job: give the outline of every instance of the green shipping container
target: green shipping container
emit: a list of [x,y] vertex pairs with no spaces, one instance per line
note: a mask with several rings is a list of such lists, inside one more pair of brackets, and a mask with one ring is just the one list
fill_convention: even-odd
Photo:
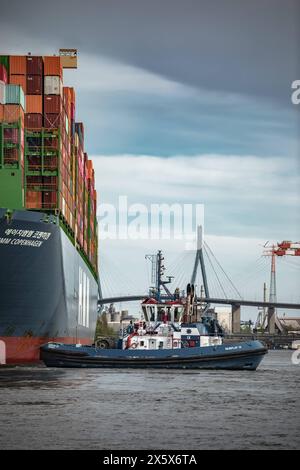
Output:
[[6,85],[6,94],[5,101],[6,99],[6,104],[20,104],[23,108],[24,112],[25,110],[25,96],[22,88],[20,85],[8,84],[10,85]]
[[3,64],[5,67],[7,71],[7,74],[9,74],[9,56],[4,55],[0,55],[0,64]]

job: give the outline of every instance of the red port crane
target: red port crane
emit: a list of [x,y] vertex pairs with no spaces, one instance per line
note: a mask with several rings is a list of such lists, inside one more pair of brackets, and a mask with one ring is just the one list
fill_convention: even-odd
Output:
[[269,302],[276,302],[276,267],[275,262],[276,256],[280,257],[289,255],[296,256],[300,256],[300,242],[283,241],[280,243],[274,244],[270,247],[269,247],[263,252],[267,256],[271,256],[271,268],[270,291],[270,297]]
[[[300,256],[300,242],[294,242],[285,240],[280,243],[274,244],[266,249],[264,252],[264,255],[271,256],[271,273],[270,282],[269,301],[276,303],[276,266],[275,261],[277,256],[281,257],[289,255],[294,256]],[[266,318],[265,314],[261,325],[264,325]]]
[[300,242],[296,242],[294,243],[290,241],[283,241],[283,242],[276,244],[278,245],[273,245],[273,250],[276,256],[285,256],[287,255],[300,256]]

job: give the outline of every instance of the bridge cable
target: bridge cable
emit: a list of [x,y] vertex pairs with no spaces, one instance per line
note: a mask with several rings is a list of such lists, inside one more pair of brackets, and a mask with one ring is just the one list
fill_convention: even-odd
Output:
[[240,293],[237,288],[236,288],[234,284],[227,274],[218,260],[209,246],[206,242],[204,242],[206,249],[207,247],[209,251],[215,260],[218,265],[229,282],[234,290],[240,298],[241,300],[242,298],[242,297]]
[[217,279],[219,285],[224,295],[224,298],[228,298],[220,280],[213,265],[212,261],[206,248],[206,246],[203,247],[203,248],[206,255],[208,259],[214,273]]

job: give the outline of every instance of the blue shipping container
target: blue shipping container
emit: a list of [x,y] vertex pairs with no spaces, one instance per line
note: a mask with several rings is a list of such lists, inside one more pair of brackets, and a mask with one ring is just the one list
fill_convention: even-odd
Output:
[[5,95],[6,104],[16,104],[21,105],[24,111],[25,111],[25,96],[22,88],[20,85],[10,84],[6,86],[6,97]]

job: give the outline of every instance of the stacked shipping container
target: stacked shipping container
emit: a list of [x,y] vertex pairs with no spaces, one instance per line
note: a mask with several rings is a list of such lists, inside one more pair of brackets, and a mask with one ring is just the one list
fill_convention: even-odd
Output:
[[84,124],[75,122],[75,93],[73,88],[63,87],[63,70],[60,56],[44,57],[27,55],[29,56],[0,56],[0,177],[13,168],[20,170],[22,184],[20,190],[23,196],[22,207],[26,209],[58,213],[69,235],[85,257],[97,271],[97,242],[96,197],[93,165],[84,151]]

